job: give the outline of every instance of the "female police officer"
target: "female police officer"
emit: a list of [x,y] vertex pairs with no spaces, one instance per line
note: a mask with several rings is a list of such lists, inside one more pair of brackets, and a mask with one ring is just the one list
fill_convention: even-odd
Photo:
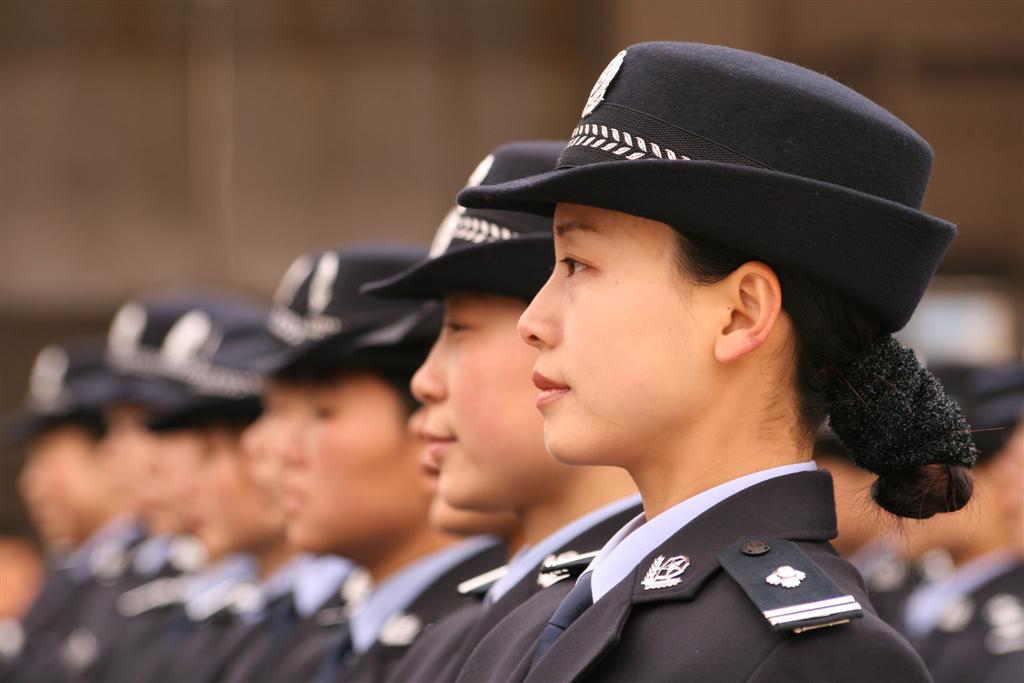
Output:
[[636,44],[618,54],[598,80],[556,171],[505,184],[466,189],[459,197],[464,206],[553,213],[557,267],[520,320],[520,335],[540,351],[534,373],[549,451],[565,464],[622,466],[631,474],[643,496],[645,512],[611,539],[573,587],[567,581],[535,596],[490,633],[463,668],[459,680],[828,681],[927,680],[927,672],[903,640],[875,616],[855,572],[827,543],[836,534],[831,479],[810,462],[814,432],[825,416],[861,466],[878,474],[873,499],[894,515],[921,518],[962,507],[969,498],[974,451],[962,416],[935,381],[889,334],[905,325],[955,231],[952,225],[917,211],[932,161],[929,146],[893,115],[826,77],[780,61],[727,48],[677,43]]

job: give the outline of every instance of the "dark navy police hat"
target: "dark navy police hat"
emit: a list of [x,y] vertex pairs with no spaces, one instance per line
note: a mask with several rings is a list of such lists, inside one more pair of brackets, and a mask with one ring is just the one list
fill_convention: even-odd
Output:
[[404,270],[426,258],[426,250],[416,247],[389,245],[361,245],[352,247],[317,251],[300,256],[287,271],[278,288],[266,325],[277,346],[259,361],[257,369],[267,375],[303,374],[315,371],[331,372],[352,367],[363,367],[405,373],[416,368],[439,331],[440,318],[435,306],[424,306],[421,302],[401,300],[389,301],[365,295],[360,290],[365,283],[389,277]]
[[160,401],[148,404],[154,411],[149,427],[162,430],[186,427],[209,422],[245,423],[259,414],[262,377],[250,367],[274,347],[265,327],[266,307],[233,293],[215,290],[166,291],[131,302],[122,307],[112,325],[108,341],[108,362],[126,376],[161,382],[164,395]]
[[823,75],[772,58],[723,47],[685,43],[656,42],[634,45],[616,55],[597,81],[555,171],[519,180],[468,188],[459,195],[459,203],[474,209],[498,209],[552,215],[555,203],[568,202],[615,210],[666,223],[681,231],[699,235],[778,266],[790,267],[838,290],[876,315],[887,332],[904,327],[956,231],[952,224],[919,211],[931,167],[932,153],[927,143],[899,119],[861,95]]
[[32,368],[23,408],[4,420],[0,433],[5,444],[21,443],[59,425],[73,423],[98,431],[102,425],[102,410],[109,398],[117,392],[118,377],[105,367],[102,341],[96,340],[79,340],[63,344],[51,344],[42,349],[37,355]]
[[954,396],[963,409],[972,430],[972,437],[978,450],[978,462],[982,463],[1001,452],[1024,417],[1024,363],[982,368],[975,367],[949,366],[937,369],[936,374],[940,377],[949,393]]
[[[455,291],[503,295],[530,300],[549,277],[554,260],[550,218],[522,212],[455,207],[445,218],[437,232],[427,259],[392,277],[366,286],[363,291],[379,296],[436,299]],[[565,142],[531,141],[510,143],[497,148],[480,163],[468,182],[468,187],[501,183],[550,171],[564,148]]]

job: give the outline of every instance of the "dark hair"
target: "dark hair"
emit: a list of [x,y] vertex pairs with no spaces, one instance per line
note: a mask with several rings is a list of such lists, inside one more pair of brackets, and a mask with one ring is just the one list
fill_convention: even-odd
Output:
[[[879,475],[871,490],[875,503],[896,516],[922,519],[963,508],[971,497],[973,485],[969,470],[960,462],[972,462],[969,431],[957,406],[942,392],[941,385],[914,360],[911,352],[898,346],[888,335],[883,335],[879,322],[837,291],[789,269],[772,266],[783,290],[783,308],[794,326],[794,384],[801,426],[810,440],[828,417],[833,430],[851,453],[856,464]],[[713,284],[724,279],[744,263],[754,259],[706,238],[676,232],[678,264],[688,279],[699,284]],[[912,363],[910,383],[924,385],[924,389],[900,387],[881,370],[876,356],[888,354],[884,362],[896,367],[898,377]],[[918,410],[911,399],[926,393],[928,411]],[[866,359],[872,360],[860,375],[849,370]],[[871,381],[882,386],[881,393],[864,386]],[[894,353],[887,342],[899,347],[905,354]]]
[[310,353],[271,376],[280,381],[317,386],[331,384],[346,375],[358,372],[373,373],[390,385],[401,401],[406,417],[410,416],[420,406],[411,393],[410,383],[413,375],[429,351],[429,347],[421,348],[415,345],[380,348],[369,348],[354,352],[341,353],[328,344]]

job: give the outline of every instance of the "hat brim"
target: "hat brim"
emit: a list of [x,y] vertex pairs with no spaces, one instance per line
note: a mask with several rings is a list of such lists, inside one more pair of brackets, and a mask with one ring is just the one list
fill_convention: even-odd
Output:
[[437,299],[454,292],[464,292],[514,297],[530,301],[550,275],[554,259],[553,243],[550,233],[519,236],[514,239],[461,246],[418,264],[389,278],[364,285],[361,291],[366,294],[389,298]]
[[886,332],[901,329],[907,322],[956,232],[955,225],[900,204],[831,184],[764,169],[712,162],[655,160],[607,161],[563,169],[506,183],[468,188],[459,193],[458,202],[466,207],[521,211],[552,216],[556,203],[574,203],[623,212],[669,224],[681,232],[699,235],[775,265],[794,268],[815,281],[830,285],[877,315]]
[[327,337],[319,340],[305,342],[293,348],[286,361],[279,365],[271,376],[281,379],[306,379],[329,378],[339,373],[360,369],[411,374],[423,361],[440,328],[441,316],[440,306],[428,302],[410,310],[404,315],[377,326]]
[[147,427],[153,432],[165,432],[199,428],[214,425],[232,425],[245,426],[257,419],[263,409],[259,397],[249,397],[237,399],[223,399],[199,397],[192,397],[153,415],[147,422]]
[[21,410],[3,419],[0,423],[0,446],[7,448],[25,444],[40,435],[52,429],[66,425],[78,425],[99,434],[103,427],[102,417],[98,412],[81,410],[50,414],[39,414],[26,410]]

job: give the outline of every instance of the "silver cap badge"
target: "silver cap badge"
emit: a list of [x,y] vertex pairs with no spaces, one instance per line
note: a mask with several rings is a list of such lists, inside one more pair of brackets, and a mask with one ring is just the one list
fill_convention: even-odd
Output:
[[617,74],[624,60],[626,54],[626,50],[622,50],[614,57],[598,78],[593,87],[583,110],[582,117],[584,118],[592,113],[603,100],[606,92],[612,81]]

